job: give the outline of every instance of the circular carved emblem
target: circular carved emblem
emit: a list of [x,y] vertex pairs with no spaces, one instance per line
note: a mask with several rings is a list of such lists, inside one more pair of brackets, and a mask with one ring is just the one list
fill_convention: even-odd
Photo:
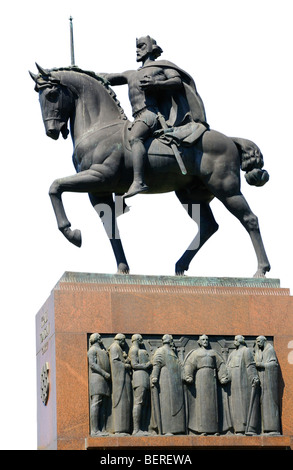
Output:
[[41,370],[40,383],[41,399],[44,405],[46,406],[48,401],[49,393],[49,364],[47,361],[43,366]]

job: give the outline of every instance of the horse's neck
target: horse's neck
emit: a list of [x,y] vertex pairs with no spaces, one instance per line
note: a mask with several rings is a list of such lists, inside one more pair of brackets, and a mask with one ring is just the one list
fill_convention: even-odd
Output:
[[83,75],[81,79],[75,85],[78,95],[74,112],[71,118],[71,129],[72,137],[75,142],[81,138],[92,130],[97,130],[115,122],[121,120],[121,113],[113,99],[103,85],[93,78]]

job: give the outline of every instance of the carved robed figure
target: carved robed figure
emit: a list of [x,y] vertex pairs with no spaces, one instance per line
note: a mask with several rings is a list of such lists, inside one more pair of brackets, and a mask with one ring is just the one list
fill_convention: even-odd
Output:
[[[220,430],[219,418],[218,389],[218,383],[223,385],[229,382],[228,372],[223,358],[215,351],[210,346],[208,337],[203,335],[198,339],[199,348],[191,351],[185,359],[184,368],[184,379],[187,384],[190,384],[187,396],[188,404],[188,428],[192,433],[207,434],[217,434]],[[225,400],[224,407],[224,412],[226,416],[226,422],[230,419],[227,403]]]
[[131,432],[132,398],[132,389],[130,372],[131,370],[131,366],[127,358],[127,354],[123,349],[125,345],[125,336],[122,334],[117,334],[115,337],[113,342],[109,349],[109,356],[111,369],[112,383],[112,424],[114,433],[123,434],[128,434]]
[[111,375],[109,358],[102,341],[100,334],[95,333],[91,335],[89,342],[90,346],[88,351],[89,373],[90,410],[91,424],[91,432],[93,436],[103,435],[107,435],[106,429],[107,419],[107,415],[109,412],[109,402],[111,394]]
[[261,423],[261,432],[267,434],[280,434],[280,421],[279,398],[279,366],[274,347],[268,342],[266,337],[260,335],[256,340],[255,357],[256,367],[259,375],[261,392],[260,399]]
[[139,334],[132,335],[132,345],[128,354],[132,370],[133,403],[133,435],[148,433],[148,428],[150,413],[150,375],[152,368],[149,355],[147,351],[143,346],[143,337]]
[[[81,234],[79,230],[72,230],[63,205],[62,196],[63,192],[80,192],[88,193],[93,206],[101,217],[105,214],[100,208],[107,205],[113,214],[111,235],[109,234],[119,273],[129,273],[129,268],[121,241],[115,217],[115,197],[125,195],[133,182],[135,163],[133,144],[138,142],[143,162],[143,182],[147,187],[146,193],[155,194],[174,191],[191,216],[193,203],[200,206],[199,231],[194,240],[176,263],[175,271],[178,276],[183,274],[198,251],[218,228],[209,204],[214,197],[218,198],[224,205],[242,224],[250,236],[257,258],[256,277],[264,276],[270,267],[261,236],[257,217],[251,210],[241,191],[240,169],[245,170],[246,181],[259,187],[268,181],[268,174],[263,168],[263,157],[257,145],[246,139],[228,137],[208,127],[205,122],[205,115],[198,117],[198,123],[192,114],[186,114],[186,121],[168,124],[162,112],[169,100],[165,99],[159,109],[163,117],[157,136],[144,134],[129,135],[130,124],[107,80],[97,74],[74,67],[46,70],[38,65],[38,75],[31,74],[39,97],[46,134],[56,141],[61,133],[65,139],[68,135],[68,121],[74,146],[73,161],[77,174],[57,179],[52,183],[49,192],[59,229],[68,240],[77,246],[81,246]],[[187,98],[187,75],[176,66],[161,62],[157,65],[152,48],[147,50],[143,60],[146,67],[146,76],[141,78],[141,89],[152,90],[149,95],[167,85],[169,79],[174,86],[174,79],[181,90],[179,96]],[[193,139],[194,123],[204,126],[203,133]],[[177,163],[181,161],[186,169],[186,174],[182,173]],[[143,140],[145,154],[140,145]],[[174,141],[179,147],[176,152]],[[197,95],[193,87],[193,97]],[[192,80],[189,84],[191,90]]]
[[237,335],[234,340],[235,350],[232,351],[228,358],[227,365],[231,380],[230,406],[234,431],[237,434],[256,434],[258,429],[259,417],[259,403],[257,389],[259,383],[259,379],[252,351],[248,348],[242,335]]
[[162,339],[163,346],[157,349],[152,360],[153,366],[153,370],[151,378],[152,388],[153,409],[154,421],[160,434],[185,434],[186,429],[185,422],[184,393],[182,379],[182,368],[174,349],[173,339],[171,335],[164,335]]

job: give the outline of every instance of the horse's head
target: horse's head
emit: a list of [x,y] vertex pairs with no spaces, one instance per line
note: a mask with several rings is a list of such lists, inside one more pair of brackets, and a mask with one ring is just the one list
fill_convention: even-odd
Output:
[[62,84],[60,76],[56,72],[43,69],[36,63],[39,72],[38,76],[30,72],[30,74],[35,83],[35,91],[39,92],[39,97],[42,114],[43,119],[47,136],[48,136],[55,140],[59,139],[60,131],[64,139],[66,139],[69,133],[67,124],[73,109],[74,101],[74,94],[70,89]]

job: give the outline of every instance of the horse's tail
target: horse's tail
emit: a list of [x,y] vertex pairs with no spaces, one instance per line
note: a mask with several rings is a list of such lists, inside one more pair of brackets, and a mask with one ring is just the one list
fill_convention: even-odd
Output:
[[267,183],[269,179],[269,175],[267,171],[263,169],[264,161],[262,153],[257,145],[253,142],[249,140],[241,138],[231,138],[236,145],[239,151],[241,159],[241,170],[246,171],[245,178],[248,184],[256,186],[262,186]]

